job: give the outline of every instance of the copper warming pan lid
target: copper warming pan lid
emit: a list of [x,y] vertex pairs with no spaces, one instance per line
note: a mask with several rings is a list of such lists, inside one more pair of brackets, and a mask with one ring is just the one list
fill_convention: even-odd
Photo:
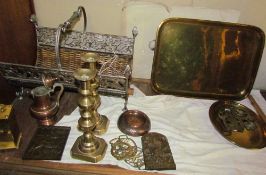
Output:
[[170,18],[161,23],[158,30],[153,63],[151,79],[152,83],[152,87],[156,92],[168,94],[172,94],[181,96],[205,98],[219,99],[238,100],[245,98],[250,92],[253,86],[261,58],[264,46],[264,34],[261,29],[253,26],[211,21],[177,18]]
[[209,109],[210,120],[217,131],[225,138],[231,142],[241,147],[248,148],[262,148],[266,146],[266,124],[261,120],[259,116],[247,107],[236,102],[233,100],[241,100],[248,96],[253,86],[263,52],[265,36],[262,30],[254,26],[202,20],[175,18],[171,18],[162,22],[159,27],[157,34],[151,79],[152,88],[158,93],[171,94],[180,96],[200,98],[218,99]]

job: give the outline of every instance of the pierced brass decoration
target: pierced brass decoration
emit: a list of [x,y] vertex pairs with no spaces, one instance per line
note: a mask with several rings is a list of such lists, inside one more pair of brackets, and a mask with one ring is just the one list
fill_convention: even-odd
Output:
[[138,148],[135,142],[130,138],[126,135],[122,135],[117,138],[112,139],[109,143],[111,144],[111,152],[112,156],[116,158],[118,160],[124,160],[126,163],[135,168],[142,169],[140,168],[144,166],[144,161],[143,159],[142,152],[141,148]]
[[[47,74],[53,77],[57,77],[57,82],[64,85],[65,89],[77,91],[77,87],[75,85],[75,80],[73,76],[73,72],[72,71],[47,68],[32,66],[7,63],[0,62],[0,74],[12,84],[16,86],[22,86],[42,85],[42,76]],[[105,75],[101,75],[101,79],[100,86],[98,90],[100,94],[105,95],[109,95],[121,97],[125,97],[126,95],[125,88],[127,87],[125,86],[127,79],[123,77],[115,76],[111,78]]]
[[209,113],[211,122],[219,133],[228,140],[233,143],[241,147],[248,148],[262,148],[266,146],[265,135],[265,126],[264,122],[260,120],[256,113],[251,110],[245,106],[236,102],[232,101],[218,101],[213,104],[210,108]]
[[136,156],[137,148],[136,144],[133,140],[126,136],[120,136],[117,138],[113,139],[109,142],[111,145],[111,152],[112,156],[116,158],[118,160],[123,160],[134,156],[135,154]]
[[[100,103],[100,99],[96,91],[97,83],[95,80],[96,74],[96,70],[91,66],[85,68],[81,68],[74,72],[74,77],[79,83],[79,88],[78,93],[79,91],[80,96],[78,100],[78,104],[80,112],[81,117],[78,121],[78,126],[81,131],[83,131],[83,136],[78,137],[71,150],[72,157],[79,159],[84,160],[95,163],[103,159],[105,155],[107,147],[107,144],[104,139],[94,136],[94,130],[99,123],[103,118],[99,119],[99,115],[97,109]],[[106,123],[101,129],[103,129],[98,133],[102,133],[106,132],[108,126]],[[87,62],[90,64],[94,64],[97,62],[93,61],[94,62]]]
[[253,115],[244,108],[234,108],[234,106],[229,106],[229,105],[224,108],[220,108],[217,112],[218,112],[218,116],[222,121],[225,131],[223,132],[229,132],[231,133],[233,131],[239,132],[243,132],[244,130],[245,129],[249,131],[254,131],[256,128],[255,119],[254,115]]
[[130,158],[125,159],[124,161],[128,164],[135,168],[141,169],[144,165],[143,153],[141,148],[137,147],[137,151],[136,155]]

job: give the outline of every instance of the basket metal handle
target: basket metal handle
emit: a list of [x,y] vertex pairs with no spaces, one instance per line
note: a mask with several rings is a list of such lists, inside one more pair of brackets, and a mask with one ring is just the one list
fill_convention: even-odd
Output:
[[77,22],[80,18],[83,13],[84,24],[83,28],[83,32],[87,31],[86,30],[87,24],[87,20],[85,8],[81,6],[79,6],[77,11],[74,11],[72,15],[68,20],[64,22],[61,30],[63,31],[61,32],[66,32],[68,30],[72,29],[73,27]]
[[80,18],[83,13],[84,24],[83,28],[83,32],[87,31],[86,30],[87,24],[87,20],[85,8],[81,6],[79,6],[77,11],[74,11],[71,17],[66,21],[62,24],[59,25],[56,32],[56,38],[55,49],[55,53],[56,61],[58,69],[62,69],[60,55],[60,37],[62,32],[65,33],[67,31],[71,30],[73,27],[77,22]]

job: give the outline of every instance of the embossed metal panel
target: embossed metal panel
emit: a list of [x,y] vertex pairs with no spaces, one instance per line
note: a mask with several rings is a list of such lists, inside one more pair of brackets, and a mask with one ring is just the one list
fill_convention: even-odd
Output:
[[143,153],[145,168],[145,170],[174,170],[176,169],[176,165],[168,142],[167,137],[159,133],[153,132],[151,132],[146,134],[141,138],[142,144]]
[[70,127],[62,126],[39,126],[36,131],[28,146],[26,150],[23,154],[22,159],[27,160],[61,160],[61,159],[69,133],[71,128]]
[[175,18],[171,18],[162,22],[158,30],[152,70],[152,86],[154,90],[160,93],[171,94],[183,96],[220,99],[229,100],[237,100],[245,98],[249,93],[253,86],[263,51],[265,37],[263,31],[258,28],[253,26],[219,22],[199,20]]

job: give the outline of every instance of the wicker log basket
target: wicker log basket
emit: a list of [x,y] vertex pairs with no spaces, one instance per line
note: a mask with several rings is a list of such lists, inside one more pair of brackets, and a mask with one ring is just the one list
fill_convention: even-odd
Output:
[[[66,89],[76,89],[75,81],[72,75],[74,71],[82,66],[83,62],[81,59],[82,55],[89,52],[93,52],[99,54],[99,61],[98,74],[100,81],[99,93],[106,95],[125,97],[127,93],[131,76],[131,72],[134,48],[134,42],[137,35],[137,29],[133,27],[132,34],[132,38],[123,36],[86,32],[86,26],[87,22],[85,9],[83,7],[79,7],[67,21],[55,28],[42,27],[37,24],[36,18],[34,15],[30,18],[35,25],[37,40],[37,57],[35,66],[31,66],[5,63],[0,63],[0,67],[2,76],[11,81],[16,82],[24,86],[28,84],[41,84],[43,74],[49,74],[58,78],[59,83],[63,83]],[[82,32],[71,30],[76,22],[79,20],[83,13],[84,21],[84,31]]]

